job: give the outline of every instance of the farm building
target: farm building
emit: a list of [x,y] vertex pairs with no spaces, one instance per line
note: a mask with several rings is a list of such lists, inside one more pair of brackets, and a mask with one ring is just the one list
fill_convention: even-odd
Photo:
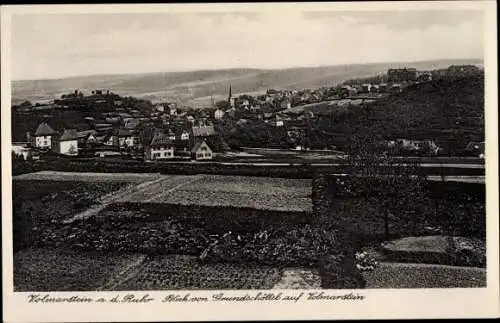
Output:
[[65,129],[63,133],[59,139],[58,151],[60,154],[71,155],[78,155],[78,134],[76,130],[74,129]]
[[208,145],[205,140],[197,140],[193,147],[192,146],[191,152],[192,158],[196,160],[209,160],[213,158],[213,154],[211,149]]
[[171,140],[162,132],[157,132],[154,136],[149,145],[145,150],[145,160],[158,160],[169,159],[174,158],[174,146]]

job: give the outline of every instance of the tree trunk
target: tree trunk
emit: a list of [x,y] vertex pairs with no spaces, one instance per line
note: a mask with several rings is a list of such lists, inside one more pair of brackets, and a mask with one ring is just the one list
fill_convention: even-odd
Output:
[[390,236],[389,231],[389,224],[388,211],[386,207],[384,210],[384,218],[385,236],[386,240],[389,240]]

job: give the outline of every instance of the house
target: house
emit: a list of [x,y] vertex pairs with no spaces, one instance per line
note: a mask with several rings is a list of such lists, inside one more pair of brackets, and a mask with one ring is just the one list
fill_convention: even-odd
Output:
[[281,109],[291,109],[291,103],[290,99],[286,98],[285,99],[281,101],[280,105]]
[[159,104],[155,105],[155,107],[156,111],[160,112],[164,112],[165,110],[165,108],[163,104]]
[[199,160],[210,160],[213,158],[213,154],[211,149],[208,145],[205,140],[197,140],[193,146],[191,150],[191,153],[192,159]]
[[135,146],[137,139],[133,133],[133,132],[127,129],[119,129],[117,135],[118,139],[118,143],[120,147],[131,147]]
[[171,104],[170,106],[169,104],[169,114],[172,116],[177,116],[178,112],[177,108],[175,104]]
[[284,122],[282,118],[283,117],[281,117],[278,115],[276,115],[275,122],[275,126],[278,127],[284,126]]
[[32,151],[29,147],[29,143],[27,142],[15,142],[13,143],[12,144],[12,151],[15,155],[20,156],[22,156],[24,160],[27,160],[30,156],[34,155],[32,153]]
[[95,130],[87,130],[83,131],[78,131],[76,135],[77,135],[77,139],[80,145],[93,144],[97,142],[96,135],[97,135],[97,131]]
[[224,116],[225,112],[223,110],[219,109],[217,109],[214,113],[214,118],[217,119],[222,119]]
[[135,118],[131,118],[126,120],[124,126],[126,129],[133,130],[137,128],[140,124],[140,120]]
[[159,160],[170,159],[174,158],[174,146],[172,142],[165,134],[161,132],[156,132],[150,143],[145,150],[145,160]]
[[103,139],[102,142],[104,146],[114,146],[112,147],[118,146],[119,142],[118,141],[118,137],[117,135],[109,134],[110,135],[106,135]]
[[174,140],[176,139],[176,136],[173,130],[171,129],[169,129],[168,132],[168,139],[173,141]]
[[205,120],[204,121],[203,119],[194,124],[192,128],[193,136],[196,137],[206,137],[215,135],[216,133],[213,125],[208,124]]
[[185,140],[189,140],[190,136],[188,131],[184,129],[181,134],[180,138],[184,141]]
[[367,83],[361,85],[362,91],[364,93],[369,93],[371,90],[372,85]]
[[77,129],[65,129],[58,141],[59,143],[58,151],[60,154],[71,155],[78,155],[78,134],[76,130]]
[[401,93],[402,91],[402,85],[400,84],[393,84],[390,89],[390,92],[393,93]]
[[34,135],[34,143],[35,147],[43,149],[51,149],[52,147],[52,140],[55,135],[56,135],[56,131],[51,128],[45,121],[38,126]]

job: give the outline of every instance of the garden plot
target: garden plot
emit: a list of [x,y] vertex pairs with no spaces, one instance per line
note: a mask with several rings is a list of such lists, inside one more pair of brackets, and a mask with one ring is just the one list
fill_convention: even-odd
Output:
[[195,176],[167,176],[161,181],[136,192],[123,197],[117,202],[144,202],[189,205],[224,206],[248,207],[259,209],[287,211],[312,211],[311,190],[311,180],[253,177],[205,175],[197,175]]
[[76,251],[58,248],[54,249],[30,248],[18,252],[14,254],[14,289],[16,292],[55,291],[95,291],[112,277],[116,276],[128,265],[137,261],[142,256],[133,254],[104,254]]
[[196,257],[176,255],[170,255],[159,257],[153,257],[148,261],[143,263],[137,274],[131,277],[112,290],[180,290],[184,289],[191,290],[252,289],[271,289],[274,285],[280,281],[282,273],[278,268],[263,266],[259,266],[216,263],[200,263]]
[[100,203],[103,198],[127,187],[130,184],[126,182],[94,182],[84,181],[80,182],[68,181],[38,180],[13,180],[13,212],[15,216],[26,216],[38,220],[58,221],[70,217],[78,212]]

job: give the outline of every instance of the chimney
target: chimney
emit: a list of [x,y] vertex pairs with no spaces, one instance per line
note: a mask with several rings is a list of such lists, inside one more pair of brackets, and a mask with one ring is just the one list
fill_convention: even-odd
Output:
[[31,136],[29,131],[27,132],[26,133],[26,138],[28,143],[30,143],[31,139]]

